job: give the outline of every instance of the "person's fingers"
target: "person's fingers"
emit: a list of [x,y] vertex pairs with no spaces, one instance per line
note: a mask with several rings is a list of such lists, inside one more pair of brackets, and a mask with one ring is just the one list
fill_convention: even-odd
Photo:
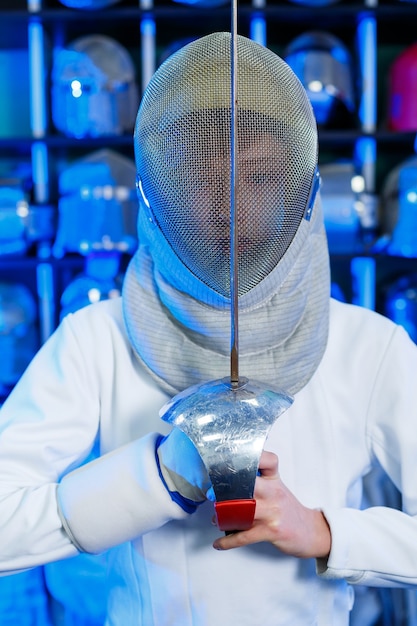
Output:
[[257,529],[250,529],[250,530],[233,533],[225,536],[216,538],[212,544],[214,549],[221,551],[229,550],[260,542],[264,540],[263,536],[259,533],[259,538]]
[[264,450],[261,455],[259,465],[259,470],[260,474],[264,477],[270,477],[277,476],[278,472],[279,464],[277,455],[271,452]]
[[[216,539],[213,544],[213,547],[218,550],[226,550],[247,545],[265,540],[265,532],[260,528],[256,522],[256,514],[254,524],[251,528],[244,531],[239,531]],[[261,479],[265,479],[278,478],[278,468],[279,464],[277,455],[269,451],[264,450],[261,455],[259,463],[258,473]],[[261,498],[260,502],[257,499],[257,506],[261,511],[264,509],[269,511],[269,504],[266,508],[262,500],[268,492],[267,483],[265,482],[263,488],[261,485],[262,481],[256,481],[255,490]],[[217,519],[215,515],[212,518],[213,525],[217,525]]]

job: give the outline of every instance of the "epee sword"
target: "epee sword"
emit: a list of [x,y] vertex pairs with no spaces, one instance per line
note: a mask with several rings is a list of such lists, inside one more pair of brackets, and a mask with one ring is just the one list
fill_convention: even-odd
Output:
[[257,381],[252,382],[239,374],[238,299],[238,266],[239,262],[238,227],[239,178],[238,173],[238,48],[237,25],[237,0],[231,0],[230,97],[230,306],[230,377],[191,386],[172,398],[161,411],[162,419],[183,431],[195,446],[208,472],[216,499],[214,505],[218,527],[228,533],[250,528],[254,521],[256,502],[253,496],[260,458],[267,436],[274,422],[294,401],[290,395]]

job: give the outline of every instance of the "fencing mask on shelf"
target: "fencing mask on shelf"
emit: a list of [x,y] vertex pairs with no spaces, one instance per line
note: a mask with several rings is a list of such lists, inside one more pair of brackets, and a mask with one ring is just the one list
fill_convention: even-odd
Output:
[[[228,372],[230,327],[230,153],[231,149],[230,96],[230,33],[214,33],[191,42],[166,60],[152,78],[141,102],[135,129],[135,148],[140,205],[138,225],[140,245],[129,266],[124,284],[124,311],[129,335],[136,353],[162,385],[172,392]],[[330,291],[328,253],[318,192],[317,129],[312,107],[300,82],[286,63],[266,47],[238,35],[237,112],[238,209],[237,214],[240,335],[240,357],[243,373],[278,385],[292,392],[302,387],[312,375],[321,358],[327,341],[328,303]]]
[[66,135],[79,138],[91,136],[119,135],[132,130],[139,100],[134,64],[128,52],[118,41],[103,35],[93,34],[76,39],[66,47],[58,51],[54,59],[52,74],[52,119],[57,129]]
[[105,149],[94,152],[74,162],[61,172],[59,179],[58,227],[53,249],[54,256],[60,258],[67,252],[75,252],[86,255],[93,251],[106,250],[116,250],[127,253],[133,253],[137,246],[137,233],[136,224],[138,209],[135,188],[136,167],[132,160],[112,150]]
[[389,69],[388,84],[388,126],[391,130],[400,131],[417,131],[417,107],[415,95],[417,86],[417,43],[413,43],[402,51],[394,60]]
[[382,233],[388,241],[386,250],[389,254],[412,258],[417,256],[417,157],[413,156],[406,159],[391,170],[384,181],[381,192],[381,225]]
[[353,67],[351,55],[349,50],[340,39],[325,31],[313,31],[304,33],[297,37],[289,44],[284,53],[284,58],[304,85],[313,107],[318,124],[324,127],[339,127],[350,126],[354,119],[355,109]]
[[337,254],[352,254],[360,252],[363,247],[361,240],[361,204],[357,181],[361,181],[361,192],[364,188],[364,180],[358,173],[352,161],[340,161],[321,165],[320,172],[322,179],[321,193],[324,217],[330,252]]

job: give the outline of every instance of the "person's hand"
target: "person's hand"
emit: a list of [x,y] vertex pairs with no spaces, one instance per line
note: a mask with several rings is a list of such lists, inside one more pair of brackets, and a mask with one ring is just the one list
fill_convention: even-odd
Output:
[[256,501],[256,509],[254,523],[250,529],[218,538],[213,542],[213,547],[219,550],[225,550],[265,541],[271,543],[284,553],[301,558],[326,558],[330,552],[331,542],[331,536],[329,527],[325,518],[321,511],[308,508],[301,504],[280,479],[278,471],[278,459],[276,455],[270,452],[264,451],[261,456],[258,476],[255,483],[254,497]]
[[158,449],[158,453],[162,475],[170,491],[176,491],[186,498],[195,502],[199,502],[204,501],[207,497],[207,492],[211,486],[211,482],[204,464],[196,448],[189,438],[178,428],[174,427],[170,434],[163,440]]

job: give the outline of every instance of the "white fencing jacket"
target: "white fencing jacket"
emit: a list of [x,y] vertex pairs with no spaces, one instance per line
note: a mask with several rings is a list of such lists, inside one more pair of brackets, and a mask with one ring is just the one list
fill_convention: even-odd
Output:
[[[333,532],[331,553],[327,563],[285,556],[269,544],[259,544],[223,552],[212,549],[212,542],[220,531],[212,524],[213,504],[208,501],[190,516],[172,501],[159,477],[154,452],[156,433],[167,433],[170,427],[159,418],[159,411],[168,399],[144,370],[129,345],[124,326],[120,299],[99,302],[66,317],[58,329],[40,350],[0,411],[0,569],[4,574],[79,554],[63,524],[57,506],[58,483],[65,474],[83,464],[60,498],[65,517],[79,547],[92,553],[110,549],[108,626],[268,626],[347,625],[353,600],[353,585],[404,586],[417,584],[417,348],[402,328],[372,311],[331,300],[329,343],[320,365],[307,386],[297,393],[293,405],[274,423],[265,447],[278,455],[282,480],[306,506],[322,508]],[[362,479],[376,459],[401,491],[404,512],[379,506],[361,511]],[[102,456],[87,464],[97,442]]]

